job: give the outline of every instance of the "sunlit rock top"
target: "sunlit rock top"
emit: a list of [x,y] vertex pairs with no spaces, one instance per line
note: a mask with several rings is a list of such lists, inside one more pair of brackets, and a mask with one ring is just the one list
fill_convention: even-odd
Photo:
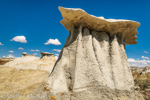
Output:
[[53,53],[45,52],[40,52],[42,56],[43,55],[55,55]]
[[140,23],[133,21],[129,20],[125,20],[119,19],[118,20],[114,19],[106,19],[103,17],[98,17],[91,15],[90,15],[86,12],[84,10],[80,9],[67,8],[59,7],[59,9],[62,15],[63,19],[61,22],[62,25],[69,31],[71,31],[73,25],[74,26],[79,27],[81,25],[82,27],[86,27],[91,30],[100,31],[104,31],[110,34],[111,35],[116,34],[120,34],[126,37],[125,42],[127,44],[135,44],[137,43],[136,39],[137,39],[136,35],[138,34],[137,29],[140,25]]
[[40,52],[41,54],[41,58],[45,56],[49,56],[54,55],[53,53],[45,52]]
[[22,54],[23,57],[27,56],[27,54],[28,53],[24,52]]

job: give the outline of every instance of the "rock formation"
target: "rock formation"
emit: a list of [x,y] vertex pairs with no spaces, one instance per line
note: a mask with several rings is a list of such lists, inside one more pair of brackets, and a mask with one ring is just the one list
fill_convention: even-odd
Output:
[[143,67],[142,73],[150,73],[150,65],[146,66],[144,69]]
[[150,65],[146,66],[145,68],[131,67],[132,74],[134,81],[136,91],[137,90],[142,93],[143,97],[147,100],[149,100],[150,98]]
[[25,52],[23,53],[22,54],[22,58],[16,58],[15,60],[5,64],[5,66],[13,67],[21,69],[34,69],[45,70],[49,72],[51,72],[56,61],[53,53],[44,52],[40,52],[41,54],[41,58],[37,57],[36,56],[32,54],[28,54]]
[[51,72],[54,66],[55,62],[56,62],[55,57],[53,53],[44,52],[40,52],[41,54],[41,58],[39,59],[37,59],[27,64],[25,67],[28,69],[33,68],[31,69],[36,69],[45,70],[49,72]]
[[131,67],[132,75],[135,81],[136,80],[145,80],[150,79],[149,75],[150,77],[150,65],[149,65],[144,68],[135,67]]
[[41,54],[41,58],[43,58],[45,56],[51,56],[55,54],[52,53],[44,52],[40,52]]
[[24,57],[28,55],[26,54],[28,53],[24,52],[22,53],[22,57]]
[[[4,65],[0,65],[0,100],[4,100],[8,99],[15,100],[45,100],[49,98],[49,95],[45,94],[44,93],[43,89],[47,89],[46,94],[48,90],[48,88],[43,88],[44,84],[45,86],[45,81],[52,70],[55,63],[55,59],[54,54],[52,54],[45,52],[41,52],[41,58],[37,57],[35,57],[35,55],[24,53],[22,53],[22,58],[16,58],[15,60]],[[40,92],[38,91],[42,89],[42,93],[41,94],[37,94],[36,91]]]
[[132,72],[137,73],[142,73],[143,68],[136,67],[134,66],[135,67],[130,67]]
[[[52,72],[49,77],[47,81],[50,91],[50,95],[54,96],[59,100],[119,100],[139,100],[143,99],[139,94],[134,91],[134,83],[129,64],[127,60],[125,49],[125,44],[137,44],[136,38],[137,40],[136,34],[138,34],[137,29],[140,25],[138,22],[126,20],[105,19],[102,17],[97,17],[90,15],[81,9],[71,9],[59,7],[59,9],[62,15],[63,19],[60,23],[69,31],[69,35],[61,52]],[[61,95],[62,92],[65,95]]]
[[6,63],[14,60],[14,58],[8,57],[2,57],[4,58],[0,58],[0,65],[4,65]]
[[141,68],[137,67],[133,66],[135,67],[130,67],[132,74],[134,80],[141,74],[143,69]]
[[17,58],[14,60],[5,64],[5,66],[13,67],[18,68],[22,68],[20,69],[25,68],[26,65],[31,62],[35,60],[38,60],[40,58],[36,57],[34,56],[36,55],[28,54],[25,52],[23,53],[22,54],[22,58]]

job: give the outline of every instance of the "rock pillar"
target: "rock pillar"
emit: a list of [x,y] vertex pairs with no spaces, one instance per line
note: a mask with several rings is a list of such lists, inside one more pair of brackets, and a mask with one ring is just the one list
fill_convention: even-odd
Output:
[[24,57],[28,55],[26,54],[28,53],[24,52],[22,53],[22,57]]
[[[136,28],[140,25],[138,22],[123,20],[105,19],[101,17],[97,17],[89,15],[84,11],[80,9],[70,9],[59,7],[60,12],[61,11],[63,19],[61,22],[64,26],[69,32],[69,35],[62,50],[56,63],[53,70],[48,79],[48,86],[50,89],[50,94],[54,96],[60,100],[118,100],[116,99],[123,100],[139,100],[143,98],[134,91],[134,83],[129,64],[127,60],[125,49],[125,44],[136,44],[136,35],[137,33]],[[58,95],[63,92],[66,95]]]

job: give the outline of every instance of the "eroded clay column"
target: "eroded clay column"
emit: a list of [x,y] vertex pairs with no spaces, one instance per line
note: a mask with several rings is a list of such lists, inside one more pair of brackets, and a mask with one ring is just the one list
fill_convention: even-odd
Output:
[[[92,16],[87,13],[81,9],[73,9],[58,7],[62,15],[63,19],[60,23],[69,31],[69,35],[61,52],[52,72],[47,80],[50,91],[50,95],[52,95],[61,100],[106,100],[119,99],[123,100],[125,99],[130,100],[134,99],[137,100],[141,100],[140,94],[136,94],[136,93],[133,89],[134,87],[133,80],[127,59],[124,46],[126,44],[137,44],[136,38],[136,34],[138,34],[137,29],[140,25],[138,22],[126,20],[105,19],[102,17],[98,17]],[[63,93],[66,95],[59,95]]]

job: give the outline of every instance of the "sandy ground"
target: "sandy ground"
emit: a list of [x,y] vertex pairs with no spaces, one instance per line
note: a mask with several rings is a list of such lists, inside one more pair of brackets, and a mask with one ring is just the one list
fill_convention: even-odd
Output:
[[[18,69],[11,67],[5,67],[2,65],[0,65],[0,100],[55,100],[55,99],[59,100],[54,95],[50,95],[49,92],[49,90],[45,89],[44,89],[46,85],[46,82],[45,82],[49,75],[49,72],[47,71],[36,69],[38,70],[26,69]],[[64,93],[60,93],[62,94],[56,94],[58,95],[65,96]]]
[[[38,99],[38,98],[36,99],[37,95],[35,96],[33,96],[33,92],[36,91],[38,91],[39,88],[43,88],[45,83],[45,78],[46,80],[50,72],[38,70],[24,69],[18,69],[10,67],[3,67],[1,64],[0,66],[0,100],[35,100],[40,100],[40,98]],[[28,99],[29,98],[31,99]]]

